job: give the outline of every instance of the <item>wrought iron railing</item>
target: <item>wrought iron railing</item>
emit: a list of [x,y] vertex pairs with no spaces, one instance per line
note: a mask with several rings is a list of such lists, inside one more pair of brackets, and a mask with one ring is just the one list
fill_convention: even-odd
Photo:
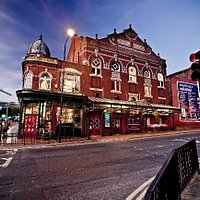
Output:
[[144,199],[147,200],[175,200],[180,199],[180,196],[182,192],[190,181],[196,172],[199,172],[199,167],[197,151],[196,146],[196,142],[195,140],[191,140],[191,141],[176,149],[172,151],[172,152],[169,156],[169,157],[160,170],[156,177],[151,184],[147,191]]

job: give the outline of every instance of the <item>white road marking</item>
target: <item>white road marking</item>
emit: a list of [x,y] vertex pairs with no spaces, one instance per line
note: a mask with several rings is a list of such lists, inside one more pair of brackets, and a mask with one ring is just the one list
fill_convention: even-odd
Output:
[[11,157],[7,158],[2,158],[2,159],[7,161],[3,164],[1,165],[0,166],[1,168],[5,168],[9,165],[13,158],[14,157]]
[[135,199],[138,200],[142,200],[144,197],[148,188],[148,185],[145,190]]
[[[5,163],[1,164],[0,167],[0,168],[4,168],[8,167],[8,166],[12,160],[13,158],[14,157],[9,157],[7,158],[2,158],[0,159],[5,160]],[[13,150],[9,153],[13,156],[15,155],[18,150],[19,149],[15,149]],[[8,154],[8,151],[7,152]]]
[[143,194],[144,196],[145,193],[147,191],[143,192],[142,191],[146,188],[147,190],[147,188],[151,182],[152,182],[155,177],[155,176],[151,178],[140,186],[125,199],[127,200],[131,200],[137,196],[140,192],[142,192],[143,193],[142,194],[140,196]]
[[174,139],[171,141],[184,142],[188,142],[190,140],[186,139]]

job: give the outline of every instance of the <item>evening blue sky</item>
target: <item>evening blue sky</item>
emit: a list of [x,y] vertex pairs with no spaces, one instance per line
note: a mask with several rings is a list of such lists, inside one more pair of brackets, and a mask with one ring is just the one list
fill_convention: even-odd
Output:
[[1,83],[0,88],[12,94],[12,98],[0,92],[0,101],[17,101],[15,91],[22,88],[22,75],[21,68],[22,59],[26,54],[28,48],[32,42],[39,38],[39,34],[43,34],[43,38],[50,50],[51,56],[60,59],[63,57],[63,45],[66,38],[65,30],[70,27],[74,29],[78,35],[94,37],[96,33],[102,38],[112,33],[115,27],[117,32],[121,32],[132,24],[132,27],[141,39],[147,39],[147,42],[156,54],[160,53],[161,58],[166,59],[167,65],[167,75],[190,67],[189,55],[200,48],[200,30],[199,26],[200,14],[199,10],[200,4],[200,0],[33,0],[0,0],[0,67],[1,71],[0,76]]

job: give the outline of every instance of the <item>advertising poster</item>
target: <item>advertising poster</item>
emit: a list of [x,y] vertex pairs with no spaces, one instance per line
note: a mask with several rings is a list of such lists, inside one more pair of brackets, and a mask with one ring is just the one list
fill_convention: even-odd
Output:
[[36,134],[37,130],[36,128],[37,126],[36,127],[37,123],[37,116],[39,115],[35,114],[25,114],[24,117],[24,131],[23,129],[24,134]]
[[109,128],[110,126],[110,113],[104,113],[105,125],[106,128]]
[[188,83],[184,82],[178,82],[178,91],[179,101],[181,112],[181,120],[184,121],[199,121],[200,119],[200,112],[199,105],[197,100],[199,96],[198,93],[198,88],[197,84]]

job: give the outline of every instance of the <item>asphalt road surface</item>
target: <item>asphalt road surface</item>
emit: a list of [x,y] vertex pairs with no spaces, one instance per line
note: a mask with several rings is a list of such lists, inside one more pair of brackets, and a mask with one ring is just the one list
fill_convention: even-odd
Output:
[[7,200],[19,199],[20,200],[26,199],[27,200],[37,199],[46,200],[63,200],[67,199],[72,200],[120,200],[141,199],[140,195],[146,184],[151,181],[167,158],[171,151],[194,138],[196,138],[198,150],[200,147],[200,133],[198,134],[188,134],[169,136],[135,139],[130,139],[126,141],[121,141],[98,143],[94,143],[41,147],[25,148],[9,150],[0,150],[0,199]]

